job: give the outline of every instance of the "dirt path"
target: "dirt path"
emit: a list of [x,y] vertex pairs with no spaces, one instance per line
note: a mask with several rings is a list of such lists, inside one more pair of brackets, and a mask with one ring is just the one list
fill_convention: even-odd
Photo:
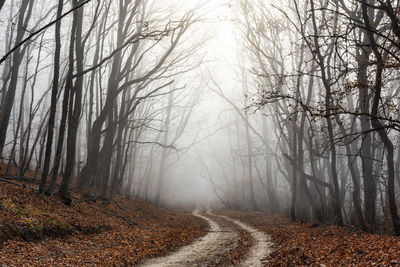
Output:
[[[255,229],[241,222],[225,216],[214,214],[210,212],[202,213],[194,210],[193,215],[203,219],[209,223],[210,229],[207,235],[169,255],[162,257],[152,259],[141,266],[210,266],[219,265],[224,254],[236,248],[239,237],[238,232],[238,228],[250,233],[252,240],[252,245],[249,250],[240,266],[262,266],[262,259],[266,257],[270,252],[270,246],[269,237]],[[224,219],[226,223],[216,222],[220,219]],[[238,227],[230,227],[228,223],[232,223]],[[220,218],[218,220],[214,219],[216,217]]]
[[247,256],[241,264],[243,266],[263,266],[262,259],[269,255],[271,253],[271,249],[272,244],[270,240],[270,237],[254,228],[238,220],[235,220],[226,216],[217,215],[227,220],[231,221],[243,229],[250,233],[253,240],[253,244],[249,251]]

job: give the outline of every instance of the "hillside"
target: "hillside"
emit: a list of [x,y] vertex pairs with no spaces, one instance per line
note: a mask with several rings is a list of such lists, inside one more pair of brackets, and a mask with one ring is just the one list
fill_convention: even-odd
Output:
[[52,264],[81,266],[110,265],[129,265],[136,264],[150,257],[161,256],[182,246],[205,234],[207,230],[207,223],[187,213],[178,213],[155,207],[137,199],[127,199],[117,198],[109,205],[105,206],[98,203],[86,203],[81,196],[76,195],[71,206],[65,206],[60,198],[39,195],[36,191],[19,182],[15,184],[1,180],[0,185],[0,263],[10,266],[35,265],[47,266]]

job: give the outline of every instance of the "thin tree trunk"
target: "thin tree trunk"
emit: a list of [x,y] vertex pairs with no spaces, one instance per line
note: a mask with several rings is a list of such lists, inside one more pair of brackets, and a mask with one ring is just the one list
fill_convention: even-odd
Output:
[[[374,164],[372,146],[372,138],[370,132],[370,121],[367,115],[361,115],[360,119],[361,123],[361,131],[364,133],[362,137],[360,154],[362,165],[364,187],[364,201],[365,223],[369,232],[375,232],[376,218],[376,183],[373,174],[373,168]],[[369,114],[370,106],[369,101],[367,70],[369,53],[370,49],[364,47],[359,49],[361,54],[357,58],[359,70],[357,74],[358,80],[361,85],[359,92],[360,111],[364,114]],[[367,42],[365,39],[363,43]]]
[[394,159],[394,149],[393,144],[387,134],[388,133],[378,118],[377,120],[379,103],[381,99],[382,82],[382,78],[384,66],[384,60],[382,55],[379,50],[373,35],[368,12],[366,0],[362,0],[362,11],[364,23],[368,32],[367,32],[371,46],[377,61],[376,67],[377,66],[375,79],[374,90],[374,95],[373,104],[371,112],[372,119],[371,123],[375,130],[376,129],[379,135],[381,140],[384,144],[386,150],[386,154],[388,174],[388,180],[387,191],[389,203],[389,207],[391,215],[393,226],[395,233],[398,237],[400,234],[400,220],[399,216],[397,212],[397,207],[394,189],[395,174]]
[[[50,167],[50,163],[52,150],[53,138],[54,127],[57,103],[57,98],[59,82],[60,72],[60,65],[61,43],[61,20],[57,20],[55,28],[55,42],[54,63],[54,67],[53,82],[51,96],[51,103],[49,116],[49,120],[47,134],[47,138],[45,155],[44,164],[42,175],[39,187],[39,191],[42,195],[44,193],[46,185]],[[63,5],[63,0],[59,0],[57,11],[57,19],[61,18]]]
[[[67,148],[65,168],[60,187],[60,194],[67,204],[71,203],[71,200],[69,192],[69,186],[71,182],[74,168],[76,151],[76,146],[77,136],[81,114],[82,104],[83,76],[79,76],[76,80],[73,88],[70,94],[68,125],[67,142]],[[73,18],[76,23],[76,32],[75,36],[76,44],[76,69],[78,73],[83,72],[84,49],[82,41],[82,29],[84,6],[74,11]],[[74,7],[78,6],[78,0],[73,0],[72,2]]]
[[[156,190],[156,194],[154,204],[158,206],[159,205],[160,205],[161,200],[161,196],[163,188],[164,178],[165,165],[167,156],[168,148],[163,147],[162,149],[161,158],[159,169],[157,186]],[[168,96],[168,104],[166,113],[166,117],[164,123],[163,131],[164,131],[163,141],[162,141],[164,145],[168,145],[168,139],[171,115],[171,112],[173,107],[174,93],[170,91],[169,95]]]
[[[10,82],[6,92],[5,87],[3,89],[5,93],[3,100],[1,109],[0,114],[0,157],[4,156],[3,155],[3,151],[7,135],[7,131],[9,123],[11,113],[14,103],[18,80],[19,68],[25,48],[18,47],[14,52],[12,59],[12,64]],[[16,41],[14,42],[17,44],[21,42],[24,36],[27,23],[31,15],[32,8],[33,2],[28,0],[26,1],[22,1],[21,6],[19,11]],[[3,86],[7,86],[4,83]]]
[[0,0],[0,12],[2,8],[4,6],[5,0]]
[[[334,211],[336,219],[338,225],[343,225],[343,220],[341,211],[340,200],[340,190],[338,180],[336,161],[337,161],[336,150],[333,132],[333,127],[331,119],[332,99],[331,85],[330,84],[329,77],[326,72],[325,59],[321,54],[318,33],[318,29],[316,21],[314,5],[314,0],[310,0],[311,5],[312,21],[314,33],[313,41],[316,48],[315,52],[318,59],[318,64],[321,70],[321,76],[322,80],[325,90],[325,114],[329,137],[330,157],[331,162],[330,167],[330,171],[332,176],[332,180],[334,188]],[[336,19],[337,21],[337,14]]]

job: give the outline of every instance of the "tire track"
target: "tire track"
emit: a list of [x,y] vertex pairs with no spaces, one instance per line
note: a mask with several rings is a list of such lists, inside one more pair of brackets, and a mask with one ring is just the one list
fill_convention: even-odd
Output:
[[235,249],[239,239],[238,230],[226,223],[219,223],[211,217],[218,217],[229,222],[235,224],[239,228],[250,233],[252,240],[252,245],[239,266],[263,266],[262,260],[269,255],[271,246],[270,239],[267,235],[250,226],[226,216],[214,214],[209,211],[202,214],[196,210],[192,214],[209,222],[210,228],[207,235],[195,241],[191,244],[182,248],[175,252],[164,257],[160,257],[152,259],[141,265],[145,267],[166,266],[214,266],[218,264],[227,252]]
[[233,219],[226,216],[220,215],[216,215],[234,223],[243,229],[251,234],[253,240],[253,244],[250,249],[247,256],[240,265],[243,266],[264,266],[263,259],[267,257],[272,251],[271,249],[272,245],[271,240],[269,236],[246,224],[238,220]]
[[150,260],[142,265],[146,267],[167,266],[207,266],[214,265],[213,262],[216,262],[216,258],[221,255],[232,249],[232,245],[237,238],[237,234],[230,229],[224,228],[207,216],[203,215],[198,211],[194,211],[193,215],[205,220],[210,224],[210,229],[208,234],[189,245],[184,247],[173,253],[164,257],[155,258]]

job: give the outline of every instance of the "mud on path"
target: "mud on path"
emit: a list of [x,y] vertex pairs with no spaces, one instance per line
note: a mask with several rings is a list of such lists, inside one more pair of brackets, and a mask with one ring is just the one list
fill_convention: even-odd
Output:
[[200,212],[196,210],[192,214],[207,221],[209,225],[209,231],[207,235],[186,246],[171,254],[164,257],[155,258],[146,262],[141,266],[225,266],[229,265],[252,266],[263,266],[262,260],[269,255],[271,245],[268,236],[261,232],[239,221],[225,216],[214,214],[210,211],[204,212]]

